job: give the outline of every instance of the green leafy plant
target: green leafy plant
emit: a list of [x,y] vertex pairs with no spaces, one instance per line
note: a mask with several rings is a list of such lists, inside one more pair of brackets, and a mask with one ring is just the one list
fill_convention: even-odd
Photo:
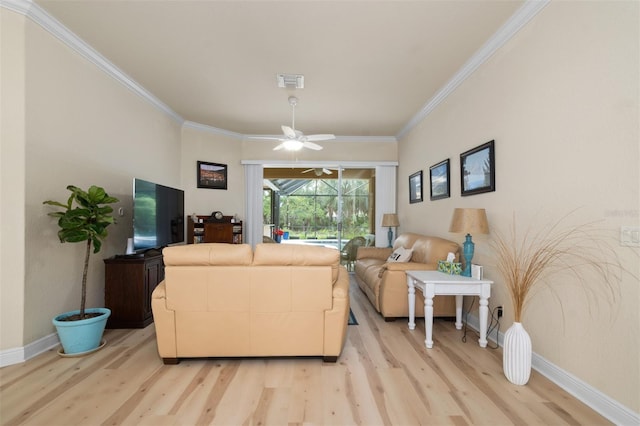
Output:
[[55,206],[64,209],[61,211],[51,212],[47,215],[58,218],[58,236],[61,243],[69,242],[74,243],[86,241],[86,249],[84,261],[82,280],[82,291],[80,312],[77,319],[82,319],[86,317],[85,311],[87,275],[92,244],[94,253],[101,251],[102,243],[107,236],[107,227],[116,222],[112,215],[113,209],[109,204],[119,202],[117,198],[109,196],[102,187],[92,186],[86,191],[70,184],[66,189],[72,192],[65,204],[53,200],[44,201],[43,204]]

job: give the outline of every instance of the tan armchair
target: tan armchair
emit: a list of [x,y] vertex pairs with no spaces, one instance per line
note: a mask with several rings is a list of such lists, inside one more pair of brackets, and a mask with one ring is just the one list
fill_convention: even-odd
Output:
[[364,237],[359,236],[353,238],[346,243],[341,252],[340,256],[342,265],[345,265],[348,271],[352,271],[356,258],[357,252],[359,247],[363,247],[366,245],[366,241]]

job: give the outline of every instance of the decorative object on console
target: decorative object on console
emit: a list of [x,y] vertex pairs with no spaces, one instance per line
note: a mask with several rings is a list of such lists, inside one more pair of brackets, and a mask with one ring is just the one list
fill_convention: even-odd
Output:
[[465,259],[465,267],[461,275],[471,277],[471,263],[474,253],[475,246],[472,240],[471,233],[489,234],[489,228],[485,209],[467,208],[455,208],[449,231],[453,233],[466,233],[466,238],[463,247],[463,255]]
[[90,254],[93,245],[93,252],[98,253],[101,249],[102,243],[107,236],[107,227],[117,221],[112,215],[113,209],[109,204],[118,203],[118,199],[107,194],[103,188],[96,186],[92,186],[86,191],[70,184],[67,188],[71,193],[66,204],[50,200],[42,203],[62,208],[62,211],[51,212],[47,215],[58,218],[59,229],[58,236],[61,243],[70,242],[86,242],[83,267],[80,310],[64,313],[55,317],[52,322],[57,329],[60,340],[66,355],[85,353],[92,351],[99,347],[107,320],[111,310],[104,308],[85,309],[87,278]]
[[[522,326],[522,316],[532,290],[543,283],[551,284],[550,277],[557,271],[574,275],[581,291],[585,291],[588,300],[605,301],[610,304],[615,303],[619,292],[618,286],[622,273],[627,271],[606,241],[606,230],[598,230],[592,222],[577,225],[561,226],[568,215],[555,222],[544,225],[539,232],[533,232],[529,229],[519,236],[514,218],[510,228],[510,235],[506,238],[500,231],[496,232],[492,244],[498,272],[502,277],[513,305],[514,323],[506,332],[503,347],[503,368],[506,378],[514,384],[523,385],[527,383],[530,374],[532,350],[530,338]],[[588,285],[594,282],[604,284],[594,288]],[[559,283],[567,282],[565,276]]]
[[227,165],[225,164],[197,161],[197,188],[220,189],[227,190]]
[[421,170],[409,176],[409,188],[410,202],[411,204],[421,202],[423,201],[422,187],[423,185],[422,170]]
[[461,185],[461,195],[466,196],[481,193],[495,191],[495,165],[494,142],[493,140],[484,144],[465,152],[460,155]]
[[451,197],[450,196],[450,167],[449,169],[450,160],[447,159],[430,167],[430,200],[437,200]]
[[212,212],[208,222],[224,222],[224,216],[222,212],[218,211],[213,211],[215,212]]
[[393,232],[392,228],[398,227],[399,225],[397,214],[393,213],[394,214],[383,214],[382,227],[389,227],[388,234],[388,247],[392,247],[393,237]]

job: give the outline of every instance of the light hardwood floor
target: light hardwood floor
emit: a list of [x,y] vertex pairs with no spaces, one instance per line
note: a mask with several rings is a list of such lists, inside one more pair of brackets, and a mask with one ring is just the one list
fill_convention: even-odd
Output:
[[419,321],[415,331],[409,331],[405,319],[385,323],[351,280],[352,308],[360,325],[349,326],[346,345],[337,363],[323,363],[320,358],[210,359],[183,360],[179,365],[165,366],[157,354],[153,325],[141,330],[106,330],[105,337],[108,343],[103,349],[89,356],[77,358],[61,358],[52,350],[24,363],[0,369],[0,425],[142,425],[285,425],[296,424],[319,425],[566,425],[598,425],[611,423],[534,371],[527,386],[513,386],[502,376],[501,349],[483,349],[478,346],[476,335],[471,331],[465,344],[451,321],[437,321],[434,325],[434,349],[426,350],[424,346],[424,321]]

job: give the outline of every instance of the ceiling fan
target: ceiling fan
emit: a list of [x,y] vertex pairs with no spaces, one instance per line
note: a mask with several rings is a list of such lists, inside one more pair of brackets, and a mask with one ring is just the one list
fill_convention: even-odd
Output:
[[321,150],[323,147],[313,142],[336,139],[333,134],[323,134],[305,135],[300,131],[295,129],[295,110],[298,100],[295,96],[291,96],[287,99],[292,108],[292,125],[291,127],[283,125],[281,127],[284,137],[260,137],[262,136],[249,137],[252,139],[276,140],[282,142],[273,149],[276,150],[285,149],[291,151],[297,151],[306,148],[314,150]]
[[312,172],[318,177],[323,175],[324,174],[331,175],[332,173],[332,171],[326,168],[311,168],[300,172],[304,174],[305,173]]

